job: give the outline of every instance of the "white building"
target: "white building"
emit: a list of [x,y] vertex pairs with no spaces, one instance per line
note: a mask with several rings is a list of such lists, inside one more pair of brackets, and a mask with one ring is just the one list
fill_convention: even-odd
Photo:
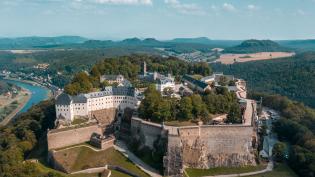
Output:
[[112,108],[118,108],[122,109],[129,108],[133,109],[137,108],[138,100],[136,97],[136,93],[134,88],[130,87],[105,87],[104,91],[98,92],[94,92],[86,94],[82,94],[75,96],[71,96],[65,93],[60,94],[56,99],[55,105],[56,111],[56,115],[57,119],[63,119],[68,122],[72,122],[76,116],[90,117],[92,112],[98,110]]
[[100,81],[101,83],[105,81],[106,81],[110,84],[111,84],[115,83],[120,84],[125,81],[125,79],[123,75],[103,75],[101,76],[100,77]]
[[168,77],[162,76],[164,77],[159,77],[157,80],[156,89],[160,92],[162,93],[163,92],[165,88],[169,88],[174,91],[175,89],[175,79],[169,75]]

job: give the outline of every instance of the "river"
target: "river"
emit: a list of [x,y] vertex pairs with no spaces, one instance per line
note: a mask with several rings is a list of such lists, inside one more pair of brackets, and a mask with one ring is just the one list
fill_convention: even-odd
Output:
[[49,98],[49,94],[50,90],[44,87],[34,85],[20,81],[10,80],[3,80],[6,82],[11,83],[28,90],[32,93],[30,98],[23,108],[22,108],[18,114],[21,113],[28,111],[32,106],[40,102]]

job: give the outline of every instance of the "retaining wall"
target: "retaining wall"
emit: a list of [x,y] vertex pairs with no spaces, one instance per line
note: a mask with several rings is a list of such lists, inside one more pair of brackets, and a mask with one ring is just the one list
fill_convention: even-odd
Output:
[[63,129],[57,130],[59,129],[55,130],[48,131],[47,135],[48,149],[48,150],[60,148],[65,147],[90,141],[91,135],[94,133],[102,134],[103,130],[102,129],[99,125],[95,124],[93,125],[89,125],[82,127],[67,129],[61,130]]
[[131,120],[131,134],[134,136],[139,136],[140,134],[140,138],[142,142],[146,146],[151,148],[152,150],[154,141],[160,136],[163,130],[163,128],[161,124],[152,123],[152,122],[145,121],[139,118],[134,118],[134,116]]

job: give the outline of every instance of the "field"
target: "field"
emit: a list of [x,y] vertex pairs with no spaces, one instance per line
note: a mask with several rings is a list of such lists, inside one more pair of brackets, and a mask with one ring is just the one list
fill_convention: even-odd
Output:
[[114,149],[115,148],[110,148],[106,150],[100,151],[95,151],[90,148],[86,146],[82,146],[78,147],[75,147],[68,149],[56,151],[55,158],[68,172],[72,172],[81,170],[94,167],[99,167],[103,166],[107,164],[110,165],[119,166],[132,172],[142,177],[148,177],[148,175],[141,170],[128,159],[119,152]]
[[236,62],[245,62],[263,60],[269,60],[279,58],[291,57],[291,56],[295,55],[295,53],[285,52],[260,52],[262,53],[244,54],[224,54],[220,56],[220,58],[215,62],[220,62],[223,64],[232,64]]

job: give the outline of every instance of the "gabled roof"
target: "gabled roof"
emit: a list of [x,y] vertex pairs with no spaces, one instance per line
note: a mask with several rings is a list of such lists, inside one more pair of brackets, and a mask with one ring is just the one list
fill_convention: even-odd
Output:
[[199,80],[193,78],[193,77],[189,75],[185,75],[184,74],[183,79],[193,84],[194,85],[195,85],[203,89],[207,88],[209,85],[206,83]]
[[73,101],[73,103],[86,103],[87,101],[87,97],[83,94],[82,94],[72,97]]
[[55,104],[58,105],[70,105],[71,101],[72,101],[72,97],[69,95],[65,93],[63,93],[59,95],[56,99],[56,100]]

